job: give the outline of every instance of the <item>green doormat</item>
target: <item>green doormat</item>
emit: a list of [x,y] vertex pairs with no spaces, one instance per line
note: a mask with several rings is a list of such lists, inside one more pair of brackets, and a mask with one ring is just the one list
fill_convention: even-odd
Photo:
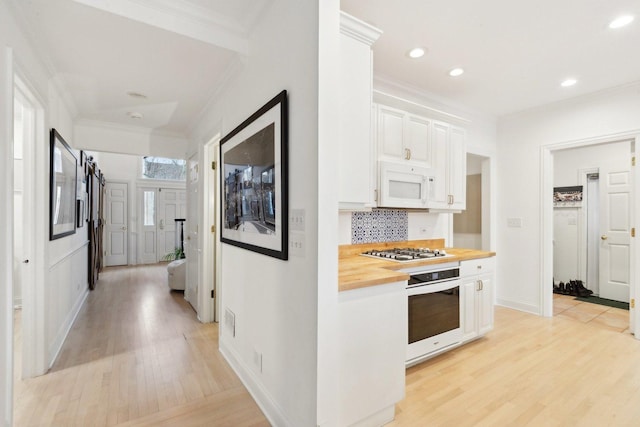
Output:
[[575,300],[596,304],[612,307],[629,310],[629,303],[621,302],[613,300],[607,299],[602,298],[594,296],[588,297],[576,297]]

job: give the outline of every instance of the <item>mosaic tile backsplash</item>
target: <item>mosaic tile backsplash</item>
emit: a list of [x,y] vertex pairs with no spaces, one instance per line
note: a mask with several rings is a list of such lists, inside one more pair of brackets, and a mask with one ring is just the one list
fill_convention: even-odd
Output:
[[402,210],[379,209],[368,212],[352,212],[352,244],[373,243],[395,241],[403,241],[408,240],[408,216],[407,211]]

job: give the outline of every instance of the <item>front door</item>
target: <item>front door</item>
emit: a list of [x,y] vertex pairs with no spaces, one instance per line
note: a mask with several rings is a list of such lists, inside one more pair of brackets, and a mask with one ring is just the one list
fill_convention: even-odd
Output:
[[157,261],[167,260],[174,253],[176,244],[176,218],[186,218],[186,191],[183,189],[174,189],[160,188],[158,192],[157,232]]
[[629,170],[613,170],[603,166],[600,170],[600,255],[600,278],[599,282],[600,297],[629,303],[630,293],[630,242],[631,226],[630,219],[631,197],[631,174]]
[[105,259],[106,266],[127,265],[128,261],[128,183],[106,182],[106,206],[107,204],[105,231],[106,237],[106,249],[107,253]]

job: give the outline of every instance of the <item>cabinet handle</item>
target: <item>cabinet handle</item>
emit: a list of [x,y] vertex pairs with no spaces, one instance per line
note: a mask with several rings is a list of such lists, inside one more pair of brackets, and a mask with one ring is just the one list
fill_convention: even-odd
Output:
[[405,148],[405,160],[410,160],[411,158],[411,150],[407,148]]
[[374,191],[374,200],[377,204],[378,200],[378,191],[376,188]]
[[480,291],[480,280],[477,280],[476,283],[476,290],[479,291]]
[[482,280],[478,281],[480,282],[480,290],[483,290],[483,281]]

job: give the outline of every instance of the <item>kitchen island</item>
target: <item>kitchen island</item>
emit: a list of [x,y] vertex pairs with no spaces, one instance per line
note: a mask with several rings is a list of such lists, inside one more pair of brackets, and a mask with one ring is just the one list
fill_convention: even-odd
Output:
[[[461,276],[460,293],[460,317],[462,340],[458,345],[484,334],[493,325],[493,294],[492,290],[493,260],[494,252],[452,248],[446,249],[447,256],[404,262],[361,256],[364,251],[401,247],[443,249],[444,239],[351,245],[344,245],[339,247],[339,328],[340,392],[339,425],[368,426],[384,425],[395,417],[395,404],[404,398],[405,388],[405,365],[407,361],[408,323],[407,282],[411,275],[399,270],[459,263]],[[486,280],[487,286],[480,286],[482,279]]]

